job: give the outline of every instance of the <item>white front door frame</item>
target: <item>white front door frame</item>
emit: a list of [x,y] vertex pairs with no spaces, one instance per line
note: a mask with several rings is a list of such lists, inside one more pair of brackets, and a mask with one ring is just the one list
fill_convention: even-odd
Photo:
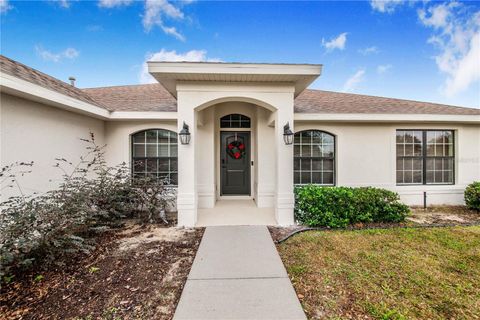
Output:
[[276,161],[275,162],[276,177],[275,186],[275,217],[278,225],[294,225],[293,210],[294,206],[293,183],[293,145],[285,145],[283,138],[283,125],[289,121],[292,130],[294,122],[293,109],[295,88],[293,84],[258,84],[246,83],[242,84],[236,83],[232,84],[205,82],[177,82],[178,132],[182,127],[184,122],[190,126],[191,140],[189,145],[179,145],[178,152],[178,162],[179,166],[177,206],[178,212],[178,225],[192,227],[196,225],[198,203],[197,180],[197,170],[196,153],[199,146],[197,139],[197,112],[216,104],[231,101],[240,101],[250,103],[267,109],[275,113],[275,136],[274,140]]

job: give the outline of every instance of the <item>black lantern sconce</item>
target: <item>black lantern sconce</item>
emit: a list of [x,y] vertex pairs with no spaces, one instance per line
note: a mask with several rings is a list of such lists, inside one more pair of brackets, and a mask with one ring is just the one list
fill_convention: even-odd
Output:
[[183,123],[183,127],[181,131],[179,132],[180,140],[181,144],[185,144],[183,145],[189,144],[191,137],[189,130],[189,126],[184,122]]
[[283,135],[284,141],[286,145],[291,145],[293,142],[294,133],[291,131],[288,121],[284,126],[284,131]]

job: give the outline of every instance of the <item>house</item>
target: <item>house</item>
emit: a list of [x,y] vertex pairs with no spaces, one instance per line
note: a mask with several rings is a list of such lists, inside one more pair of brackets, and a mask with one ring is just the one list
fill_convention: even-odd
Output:
[[195,226],[201,215],[211,213],[221,204],[221,212],[234,211],[242,199],[250,203],[252,211],[266,209],[279,225],[293,225],[294,186],[311,183],[329,186],[372,186],[390,189],[399,193],[403,201],[411,205],[423,205],[425,195],[428,204],[462,204],[464,186],[480,178],[480,110],[431,103],[306,89],[321,73],[322,65],[182,62],[148,62],[148,71],[159,83],[152,84],[80,89],[3,56],[1,56],[1,166],[17,161],[36,161],[33,173],[22,178],[23,192],[41,192],[53,188],[58,173],[52,166],[55,157],[74,159],[84,152],[80,138],[93,131],[99,143],[106,144],[106,159],[112,165],[124,162],[137,164],[131,168],[135,177],[150,174],[167,178],[177,189],[178,225]]

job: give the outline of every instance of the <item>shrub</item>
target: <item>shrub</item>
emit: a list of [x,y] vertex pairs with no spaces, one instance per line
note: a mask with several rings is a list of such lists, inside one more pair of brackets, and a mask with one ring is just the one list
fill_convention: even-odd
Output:
[[465,202],[467,207],[474,210],[480,211],[480,181],[476,181],[468,185],[465,190],[464,195]]
[[81,157],[79,162],[74,164],[63,158],[57,159],[56,167],[63,172],[63,178],[58,188],[42,195],[24,196],[16,176],[27,174],[34,163],[18,163],[2,168],[0,175],[1,189],[17,187],[20,194],[0,204],[0,283],[15,270],[29,265],[35,260],[53,260],[63,253],[83,251],[87,252],[93,248],[89,236],[119,224],[122,218],[140,218],[151,223],[157,217],[166,222],[165,217],[160,214],[173,199],[172,190],[161,181],[148,178],[132,180],[126,163],[110,168],[104,159],[104,147],[96,144],[92,133],[90,139],[83,139],[87,144],[87,154]]
[[409,212],[409,207],[400,202],[398,194],[389,190],[367,187],[358,188],[342,187],[323,187],[312,185],[297,187],[295,190],[295,216],[298,222],[313,227],[329,227],[336,228],[345,227],[350,224],[372,222],[399,222],[403,221]]

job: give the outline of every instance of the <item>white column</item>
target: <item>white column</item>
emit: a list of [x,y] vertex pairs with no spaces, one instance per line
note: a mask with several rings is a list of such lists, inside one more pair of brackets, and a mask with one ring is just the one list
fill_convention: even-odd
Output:
[[288,122],[292,131],[294,131],[293,112],[293,92],[284,99],[276,112],[275,123],[276,164],[276,183],[275,206],[275,216],[278,224],[282,226],[294,225],[294,204],[293,181],[293,145],[286,145],[283,136],[283,131],[284,125]]
[[196,178],[196,140],[196,116],[193,106],[188,105],[188,101],[181,92],[178,92],[177,101],[178,118],[177,125],[178,126],[177,133],[182,130],[184,121],[189,127],[191,138],[190,143],[186,145],[181,144],[179,136],[178,147],[178,187],[177,200],[178,226],[190,227],[194,227],[197,220],[197,201]]

